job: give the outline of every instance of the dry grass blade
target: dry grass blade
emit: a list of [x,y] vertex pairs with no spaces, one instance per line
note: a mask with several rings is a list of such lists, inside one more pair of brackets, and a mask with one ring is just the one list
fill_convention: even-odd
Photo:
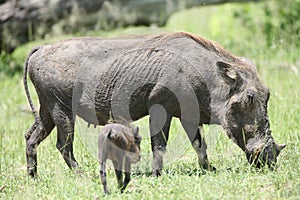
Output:
[[5,189],[6,185],[4,185],[0,187],[0,192],[1,192]]

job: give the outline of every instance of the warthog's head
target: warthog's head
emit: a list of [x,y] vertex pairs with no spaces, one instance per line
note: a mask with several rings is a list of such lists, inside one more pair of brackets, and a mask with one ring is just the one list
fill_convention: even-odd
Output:
[[234,66],[235,64],[226,63],[221,61],[217,63],[219,73],[229,86],[229,90],[224,113],[224,126],[229,137],[241,148],[245,151],[249,163],[254,165],[257,167],[261,167],[267,164],[272,170],[276,163],[278,154],[286,145],[277,145],[271,135],[271,131],[268,116],[267,107],[270,94],[269,89],[258,79],[255,67],[248,63],[245,63],[245,66]]

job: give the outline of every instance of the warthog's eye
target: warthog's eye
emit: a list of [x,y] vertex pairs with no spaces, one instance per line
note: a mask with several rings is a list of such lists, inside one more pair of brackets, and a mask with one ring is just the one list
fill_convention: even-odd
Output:
[[247,133],[254,133],[255,129],[255,126],[251,124],[246,124],[244,127],[244,131]]

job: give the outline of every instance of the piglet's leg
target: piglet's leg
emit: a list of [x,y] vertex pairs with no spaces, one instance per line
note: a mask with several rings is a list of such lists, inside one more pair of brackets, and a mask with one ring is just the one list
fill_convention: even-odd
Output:
[[125,175],[124,184],[121,189],[122,194],[123,193],[127,186],[130,181],[131,177],[130,178],[131,174],[131,166],[130,159],[128,158],[126,158],[125,163]]
[[118,188],[122,188],[123,184],[123,177],[122,173],[123,161],[124,160],[120,159],[117,161],[113,161],[113,164],[115,172],[117,179],[118,184]]
[[107,187],[106,172],[106,160],[102,160],[104,161],[100,161],[100,176],[104,191],[105,194],[108,194],[109,193]]

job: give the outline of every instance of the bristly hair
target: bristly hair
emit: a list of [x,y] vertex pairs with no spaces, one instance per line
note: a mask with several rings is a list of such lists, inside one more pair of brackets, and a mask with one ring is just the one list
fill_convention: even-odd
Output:
[[217,43],[211,40],[207,39],[204,38],[194,34],[186,32],[177,32],[174,34],[173,32],[173,36],[174,38],[179,37],[187,37],[192,39],[203,47],[209,51],[215,52],[218,56],[223,57],[226,61],[231,63],[237,67],[242,68],[246,67],[249,68],[253,68],[250,64],[246,62],[242,59],[237,56],[236,56],[227,50]]
[[232,54],[232,53],[225,49],[217,43],[213,41],[209,40],[194,34],[186,32],[179,32],[180,35],[181,33],[184,37],[185,36],[189,37],[195,41],[199,44],[206,49],[210,51],[216,52],[219,56],[224,57],[230,61],[235,63],[239,63],[242,62],[240,58]]

